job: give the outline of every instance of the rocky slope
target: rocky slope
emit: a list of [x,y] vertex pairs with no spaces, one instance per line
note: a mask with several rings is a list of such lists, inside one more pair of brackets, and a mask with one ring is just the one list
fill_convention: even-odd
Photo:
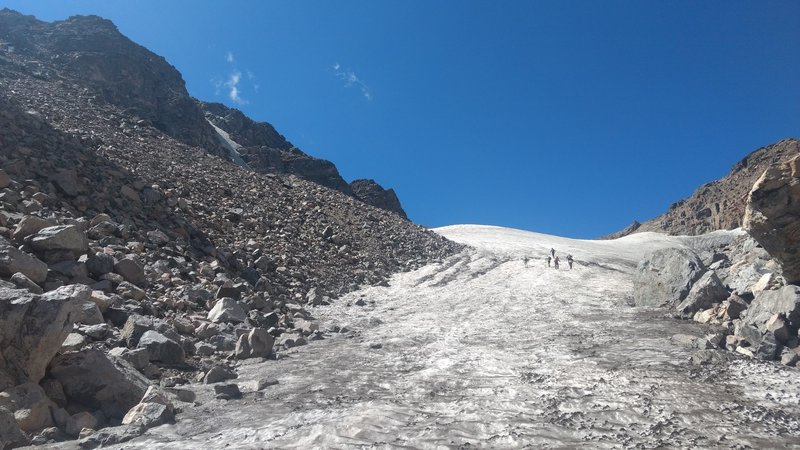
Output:
[[662,232],[675,235],[696,235],[716,230],[734,229],[742,226],[747,196],[756,181],[769,166],[785,161],[800,152],[800,142],[796,139],[785,139],[774,144],[756,150],[734,165],[729,174],[722,178],[699,187],[691,196],[672,204],[664,214],[642,223],[635,222],[624,230],[605,237],[611,239],[621,237],[632,233],[648,231]]
[[121,423],[129,438],[147,427],[170,421],[182,402],[191,401],[191,394],[179,387],[192,379],[212,384],[220,400],[237,397],[236,386],[223,383],[236,376],[236,360],[278,358],[286,349],[326,337],[314,319],[313,308],[363,285],[380,284],[393,272],[408,270],[457,252],[461,247],[386,210],[372,207],[342,192],[288,173],[259,173],[229,161],[230,152],[195,101],[186,95],[180,75],[167,62],[122,37],[110,22],[91,16],[48,24],[3,9],[0,18],[0,204],[0,448],[80,437],[93,446],[109,440],[96,430]]

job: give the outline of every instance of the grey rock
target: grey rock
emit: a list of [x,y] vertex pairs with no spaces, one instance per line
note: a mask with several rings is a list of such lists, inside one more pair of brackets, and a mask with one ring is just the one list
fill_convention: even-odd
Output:
[[139,301],[146,297],[146,292],[134,284],[124,281],[118,285],[115,291],[117,294],[124,298]]
[[247,318],[247,314],[243,307],[235,299],[228,297],[220,298],[208,314],[207,318],[213,322],[218,323],[222,322],[237,323],[245,322]]
[[0,359],[0,389],[27,382],[37,382],[43,378],[48,363],[60,349],[63,342],[72,329],[74,320],[78,315],[80,306],[88,300],[91,290],[85,286],[72,284],[41,295],[32,294],[27,291],[0,288]]
[[29,382],[7,389],[0,393],[0,406],[14,412],[14,416],[19,427],[23,431],[31,433],[53,425],[52,417],[50,412],[50,408],[56,405],[45,395],[44,391],[38,384]]
[[146,285],[146,279],[144,271],[141,265],[134,259],[130,257],[120,259],[114,266],[114,272],[122,276],[127,281],[137,286],[142,287]]
[[216,383],[230,379],[234,379],[238,376],[234,370],[226,366],[220,365],[215,365],[205,374],[204,379],[204,384],[211,384]]
[[763,332],[767,332],[767,322],[776,314],[781,314],[789,323],[795,331],[800,323],[800,287],[791,285],[777,290],[770,290],[762,291],[753,301],[742,317],[744,323],[754,326]]
[[4,238],[0,236],[0,276],[9,277],[18,272],[23,274],[36,283],[42,283],[46,280],[48,268],[46,263],[29,254],[19,250]]
[[35,294],[43,294],[43,289],[39,285],[25,275],[20,272],[18,272],[11,276],[11,282],[15,285],[21,289],[25,289]]
[[149,353],[151,361],[156,361],[168,364],[180,364],[184,362],[185,356],[184,351],[180,344],[153,330],[149,330],[142,335],[138,343],[138,347],[147,349]]
[[130,315],[128,318],[121,332],[120,337],[125,340],[128,346],[132,348],[137,346],[141,337],[148,331],[153,330],[155,326],[152,318],[139,315]]
[[61,383],[68,400],[77,402],[91,408],[102,410],[107,417],[121,419],[143,396],[149,384],[148,380],[138,372],[126,361],[108,356],[102,351],[97,349],[89,349],[79,352],[59,355],[54,358],[50,365],[50,375]]
[[238,340],[233,354],[239,359],[254,358],[263,358],[268,356],[272,351],[274,343],[274,339],[264,328],[254,328],[248,333],[241,335]]
[[115,258],[111,255],[100,252],[89,257],[86,262],[86,266],[88,271],[92,276],[97,277],[114,271],[114,269],[116,262]]
[[687,297],[693,284],[702,276],[704,269],[702,262],[693,252],[683,249],[670,248],[657,250],[647,255],[638,265],[634,277],[634,303],[638,306],[652,306],[677,305]]
[[36,253],[56,252],[61,251],[72,253],[76,257],[87,252],[88,248],[88,240],[84,232],[78,227],[74,225],[58,225],[41,229],[40,231],[28,237],[26,241]]
[[[29,444],[29,440],[21,430],[17,424],[13,412],[4,407],[0,407],[0,449],[4,450],[24,446]],[[2,183],[2,175],[4,172],[0,171],[0,186]]]
[[43,229],[53,225],[53,224],[48,221],[37,216],[31,216],[29,215],[24,217],[17,225],[13,234],[12,235],[12,239],[17,242],[22,242],[24,238],[25,238],[38,232]]
[[684,300],[676,307],[677,311],[684,317],[691,317],[695,312],[709,308],[715,303],[719,303],[728,298],[730,294],[714,271],[710,270],[704,274],[692,285],[691,289]]
[[218,397],[224,399],[237,399],[242,397],[241,392],[237,384],[230,383],[232,384],[218,384],[214,386],[214,390]]
[[92,414],[88,412],[81,412],[74,414],[68,419],[65,431],[69,436],[78,437],[84,428],[96,429],[99,423],[96,417]]

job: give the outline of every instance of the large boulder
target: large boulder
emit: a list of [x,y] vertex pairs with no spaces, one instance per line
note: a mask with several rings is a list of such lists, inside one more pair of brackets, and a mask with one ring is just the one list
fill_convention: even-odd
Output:
[[680,304],[688,295],[694,283],[703,275],[704,269],[703,263],[696,254],[686,249],[678,248],[670,248],[657,250],[647,255],[638,265],[634,277],[634,303],[638,306],[671,306]]
[[7,240],[0,236],[0,276],[9,277],[18,272],[23,274],[36,283],[43,283],[47,276],[48,267],[46,263],[29,254],[19,250],[15,247]]
[[27,382],[38,382],[43,378],[47,365],[59,350],[62,344],[72,329],[74,320],[79,316],[81,306],[90,301],[91,289],[82,285],[71,285],[62,287],[42,295],[36,295],[23,290],[0,288],[0,389],[5,389],[9,387]]
[[128,411],[122,421],[122,425],[139,425],[145,428],[149,428],[172,421],[174,417],[174,407],[165,394],[153,386],[150,386],[140,402]]
[[153,330],[149,330],[144,333],[139,340],[138,347],[147,349],[149,353],[151,361],[156,361],[168,364],[180,364],[184,362],[185,356],[184,350],[180,344],[158,332]]
[[144,271],[141,265],[132,257],[127,257],[119,260],[114,266],[114,271],[121,276],[127,281],[138,286],[145,286],[146,282],[146,279]]
[[743,226],[764,248],[767,252],[781,263],[784,277],[789,284],[800,284],[800,154],[780,165],[768,168],[754,185],[748,196]]
[[714,271],[710,270],[701,276],[701,278],[695,282],[686,297],[677,307],[678,312],[684,317],[691,317],[694,313],[711,307],[713,304],[722,302],[728,298],[729,294],[727,289]]
[[274,343],[274,339],[264,328],[254,328],[248,333],[242,334],[238,340],[233,354],[239,359],[255,358],[259,357],[263,358],[268,356],[272,351]]
[[88,240],[85,233],[77,226],[73,225],[59,225],[44,228],[27,238],[26,241],[36,253],[59,252],[68,252],[76,256],[86,253],[88,249]]
[[6,390],[0,393],[0,406],[14,412],[14,416],[17,424],[22,431],[29,432],[34,432],[54,425],[51,413],[51,408],[56,406],[45,394],[44,390],[37,383],[25,383]]
[[0,450],[4,450],[24,446],[29,444],[29,440],[21,430],[17,424],[14,414],[6,408],[0,406]]
[[207,318],[213,322],[218,323],[222,322],[239,323],[244,322],[247,318],[247,313],[240,303],[229,297],[225,297],[218,300],[217,302],[208,314]]
[[777,290],[766,290],[759,293],[742,316],[743,323],[755,327],[762,332],[768,331],[768,324],[775,314],[788,321],[788,326],[795,331],[800,325],[800,287],[789,285]]
[[11,239],[17,242],[21,242],[25,238],[40,231],[42,229],[53,225],[52,223],[42,218],[35,216],[29,215],[24,217],[17,225]]
[[73,401],[94,409],[100,409],[107,417],[121,419],[134,406],[139,403],[149,384],[148,380],[127,362],[107,355],[99,349],[88,349],[80,352],[63,354],[55,357],[50,365],[50,375],[61,383],[68,401]]

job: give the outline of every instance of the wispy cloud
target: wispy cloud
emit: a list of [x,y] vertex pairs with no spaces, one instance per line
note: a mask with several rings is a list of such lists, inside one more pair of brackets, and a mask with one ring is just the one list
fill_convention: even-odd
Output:
[[344,82],[344,87],[355,87],[359,89],[366,100],[371,102],[373,96],[369,87],[363,80],[359,78],[353,70],[349,69],[345,69],[337,62],[332,66],[335,76]]
[[[211,80],[215,88],[215,95],[222,95],[223,91],[228,98],[236,105],[244,105],[250,103],[242,95],[242,90],[243,74],[236,66],[236,61],[232,51],[227,51],[225,55],[225,60],[231,67],[227,77],[223,80],[216,78]],[[258,92],[259,86],[253,82],[256,78],[252,70],[245,71],[247,81],[254,85],[253,91]]]

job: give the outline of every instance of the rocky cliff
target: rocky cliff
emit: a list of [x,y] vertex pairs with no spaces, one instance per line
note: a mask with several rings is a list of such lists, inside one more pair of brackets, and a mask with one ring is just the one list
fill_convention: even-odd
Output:
[[608,236],[607,238],[615,238],[638,232],[653,231],[677,235],[696,235],[716,230],[733,229],[742,226],[747,197],[753,185],[769,166],[785,161],[800,152],[800,142],[796,139],[784,139],[774,144],[757,149],[734,165],[729,173],[721,179],[702,185],[689,197],[673,203],[665,213],[640,224],[636,221],[626,229]]

